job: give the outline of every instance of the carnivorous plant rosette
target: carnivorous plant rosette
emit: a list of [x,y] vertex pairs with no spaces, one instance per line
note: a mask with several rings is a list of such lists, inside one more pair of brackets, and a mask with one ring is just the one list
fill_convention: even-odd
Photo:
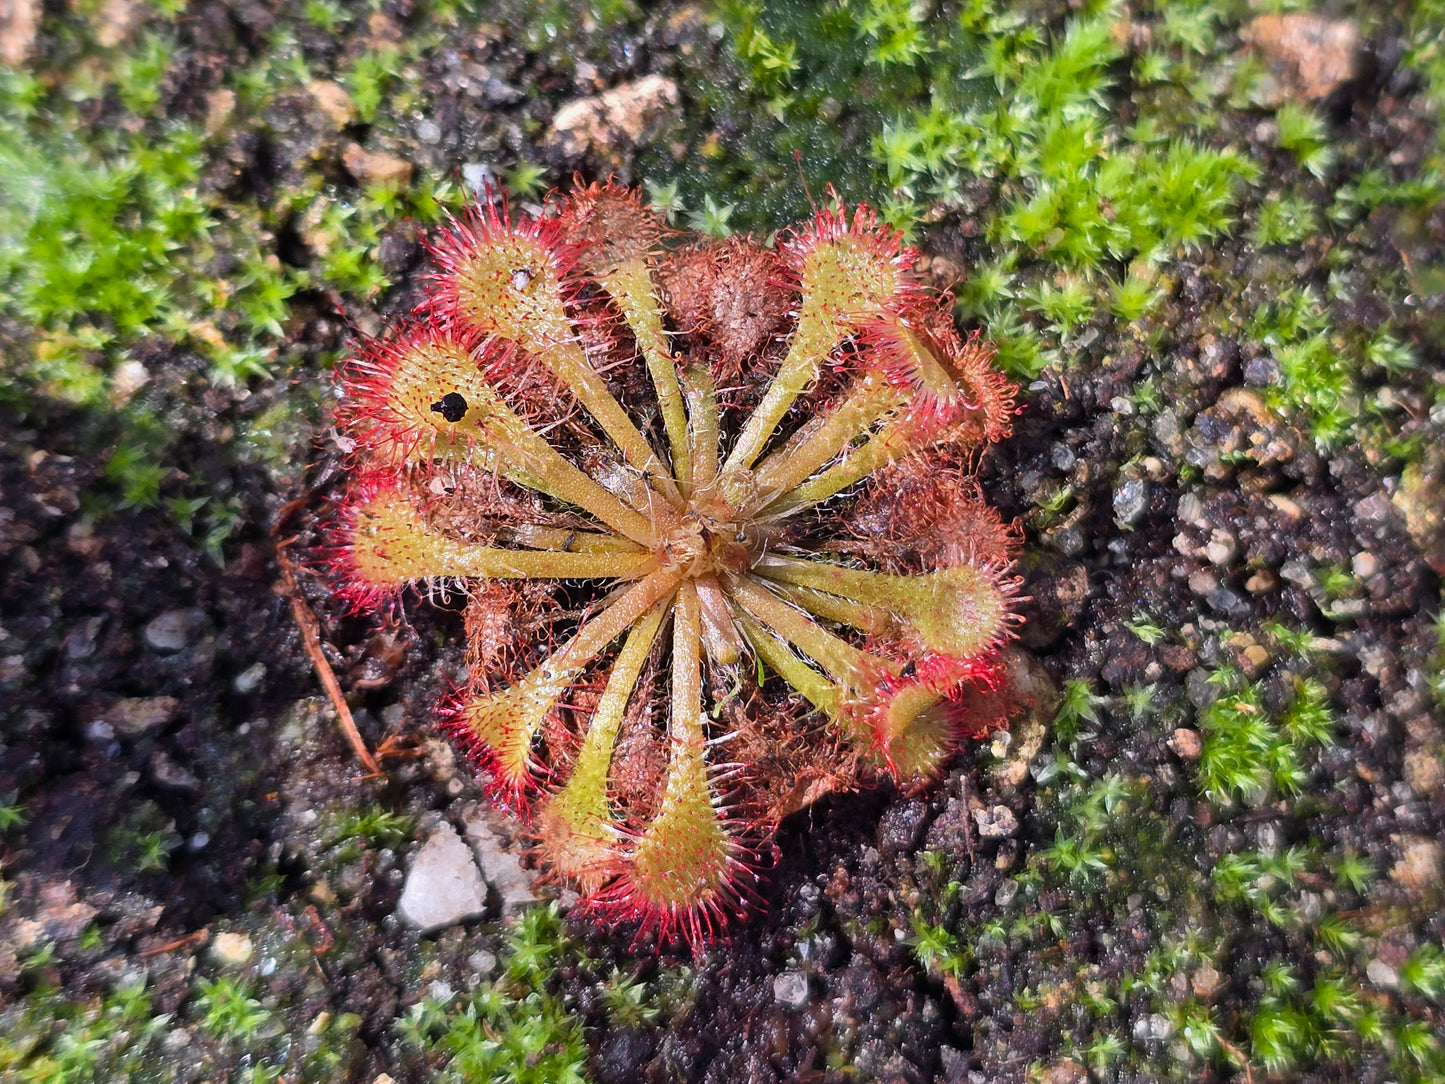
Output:
[[494,795],[528,819],[542,864],[580,891],[588,908],[698,943],[746,906],[762,850],[782,818],[822,794],[890,777],[907,788],[934,778],[958,744],[1003,723],[998,649],[1012,625],[1011,532],[983,502],[973,475],[979,450],[1009,430],[1013,389],[991,366],[991,349],[956,332],[945,301],[923,287],[911,252],[865,208],[826,210],[770,248],[742,238],[668,245],[665,226],[626,188],[595,186],[554,202],[545,216],[512,219],[504,207],[479,206],[435,240],[431,297],[410,319],[346,366],[340,426],[356,447],[337,551],[343,592],[359,609],[391,605],[408,586],[465,592],[470,686],[443,710],[447,728],[479,760]]

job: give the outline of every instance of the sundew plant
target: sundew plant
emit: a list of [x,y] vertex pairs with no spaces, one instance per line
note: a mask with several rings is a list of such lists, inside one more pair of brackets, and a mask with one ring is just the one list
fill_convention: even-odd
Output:
[[959,743],[1001,724],[1005,710],[999,647],[1012,625],[1011,532],[983,502],[971,470],[981,449],[1009,428],[1013,388],[992,369],[990,349],[957,333],[947,310],[917,279],[914,254],[867,210],[831,206],[771,248],[743,239],[663,247],[663,223],[626,189],[597,186],[556,201],[546,216],[514,219],[493,204],[478,208],[435,241],[431,296],[417,314],[346,367],[341,426],[356,448],[334,549],[342,590],[359,609],[390,606],[406,586],[465,594],[471,685],[443,710],[450,730],[481,762],[494,794],[528,818],[547,868],[582,891],[591,909],[699,943],[745,905],[762,853],[781,818],[822,794],[887,777],[908,788],[934,778]]

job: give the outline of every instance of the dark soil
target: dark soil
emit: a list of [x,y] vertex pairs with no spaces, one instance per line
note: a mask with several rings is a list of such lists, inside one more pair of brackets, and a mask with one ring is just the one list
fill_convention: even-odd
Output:
[[[1345,912],[1358,939],[1347,964],[1355,977],[1445,938],[1440,879],[1445,737],[1429,681],[1439,672],[1440,535],[1409,530],[1421,496],[1440,515],[1441,458],[1424,453],[1429,486],[1406,493],[1399,460],[1354,440],[1321,452],[1303,421],[1256,409],[1269,378],[1256,345],[1216,321],[1221,304],[1274,281],[1243,239],[1170,265],[1173,289],[1149,339],[1107,334],[1025,388],[1014,434],[982,464],[988,499],[1025,528],[1026,617],[1014,663],[1024,704],[1013,742],[976,750],[930,793],[833,795],[785,823],[765,882],[766,906],[697,959],[579,922],[547,988],[584,1026],[593,1081],[1070,1081],[1090,1078],[1080,1055],[1101,1015],[1135,1047],[1096,1079],[1248,1079],[1221,1048],[1192,1061],[1149,998],[1211,1004],[1225,1033],[1238,1035],[1268,997],[1257,975],[1269,960],[1293,960],[1307,989],[1319,959],[1308,916]],[[242,931],[255,949],[241,971],[301,1050],[319,1013],[360,1018],[324,1071],[273,1038],[270,1056],[302,1079],[427,1080],[446,1053],[400,1042],[397,1023],[430,992],[474,988],[506,952],[504,927],[492,918],[420,938],[392,915],[411,855],[439,817],[458,825],[486,798],[439,738],[431,710],[464,666],[460,609],[412,601],[395,625],[343,615],[312,555],[314,517],[342,462],[313,393],[298,408],[313,424],[281,465],[244,459],[227,445],[236,428],[288,393],[288,381],[253,381],[247,396],[195,391],[193,354],[161,344],[144,358],[179,439],[172,454],[196,478],[237,500],[244,517],[216,563],[164,507],[118,510],[105,498],[106,418],[41,400],[0,409],[0,799],[24,810],[0,848],[0,1010],[32,1022],[45,998],[80,1006],[144,974],[156,1013],[175,1013],[177,1034],[146,1079],[243,1080],[247,1048],[200,1026],[194,972],[216,973],[215,934]],[[557,177],[628,177],[632,160],[563,152],[540,137],[560,103],[578,93],[580,59],[598,87],[653,73],[736,72],[697,12],[672,8],[613,32],[539,41],[495,24],[430,49],[417,76],[440,136],[426,144],[357,121],[338,132],[308,103],[282,96],[214,141],[201,183],[212,196],[267,210],[277,258],[298,268],[315,259],[300,224],[273,213],[283,194],[316,183],[353,187],[339,154],[346,140],[398,154],[432,175],[527,154]],[[1207,679],[1225,667],[1256,687],[1266,711],[1287,709],[1301,675],[1323,682],[1336,717],[1333,739],[1309,757],[1304,791],[1251,805],[1207,800],[1185,745],[1221,689]],[[360,312],[317,289],[293,296],[284,349],[297,383],[325,381],[319,357],[416,304],[426,264],[418,224],[387,225],[378,257],[394,285]],[[161,93],[174,116],[196,118],[229,69],[256,61],[280,12],[261,4],[189,6]],[[1425,144],[1411,83],[1388,65],[1333,104],[1333,138],[1350,154],[1409,157]],[[1421,343],[1421,365],[1391,384],[1405,417],[1394,437],[1440,447],[1438,297],[1407,309],[1364,291],[1340,318],[1367,326],[1392,317]],[[1120,773],[1134,790],[1098,841],[1110,849],[1110,876],[1070,878],[1044,858],[1068,817],[1063,762],[1089,781]],[[1224,854],[1281,852],[1297,844],[1322,858],[1287,895],[1305,920],[1275,923],[1211,897],[1210,871]],[[282,559],[297,563],[297,594],[320,618],[324,646],[370,748],[397,743],[382,779],[366,779],[323,697],[282,582]],[[1443,258],[1445,211],[1420,224],[1383,212],[1360,224],[1365,278]],[[1401,1079],[1380,1048],[1366,1044],[1358,1058],[1305,1060],[1269,1079]],[[648,985],[654,1015],[621,1024],[598,991],[616,970]],[[919,248],[967,267],[984,249],[954,218],[924,228]],[[970,960],[953,972],[918,955],[919,923],[955,930]],[[1079,998],[1144,975],[1165,975],[1163,991],[1085,1013]],[[1100,698],[1074,734],[1043,733],[1070,682]],[[1369,995],[1445,1035],[1439,1000],[1380,987]],[[1322,871],[1344,852],[1366,857],[1376,874],[1368,891],[1343,890]],[[298,45],[318,71],[360,48],[314,29]],[[376,809],[411,819],[396,838],[338,828]],[[1213,947],[1171,971],[1157,961],[1189,935]],[[1322,248],[1300,251],[1290,276],[1324,281]],[[1119,406],[1147,378],[1163,404],[1147,412]],[[1271,639],[1269,622],[1315,637],[1305,654]],[[1002,807],[1017,823],[986,835],[980,815]],[[1041,494],[1072,489],[1063,512],[1042,514]],[[1352,570],[1340,594],[1325,592],[1319,571]],[[378,17],[408,27],[409,4],[386,4]],[[1131,714],[1127,694],[1150,685],[1150,710]],[[1134,630],[1143,616],[1162,627],[1157,641]],[[120,108],[99,103],[96,125]]]

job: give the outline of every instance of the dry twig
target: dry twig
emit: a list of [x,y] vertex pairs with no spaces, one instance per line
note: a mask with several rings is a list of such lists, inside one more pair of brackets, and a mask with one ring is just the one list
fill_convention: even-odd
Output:
[[297,588],[293,565],[286,552],[289,539],[277,545],[277,557],[282,576],[280,588],[289,602],[294,619],[301,634],[303,645],[336,713],[343,734],[366,770],[368,778],[382,777],[384,773],[360,734],[333,669],[326,658],[320,644],[319,623]]

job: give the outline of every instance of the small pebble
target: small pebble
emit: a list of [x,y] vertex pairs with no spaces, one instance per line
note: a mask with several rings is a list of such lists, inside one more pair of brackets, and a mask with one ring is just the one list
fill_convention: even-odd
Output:
[[117,401],[122,403],[128,400],[150,380],[150,375],[144,364],[135,359],[128,359],[117,367],[111,377],[111,390]]
[[94,652],[99,632],[105,621],[104,616],[93,616],[80,621],[66,636],[63,646],[64,655],[67,660],[76,660],[89,657]]
[[1428,836],[1411,834],[1403,834],[1391,838],[1400,849],[1400,858],[1390,869],[1389,876],[1392,881],[1417,898],[1423,898],[1429,893],[1438,892],[1442,867],[1445,867],[1445,857],[1439,840]]
[[211,944],[209,953],[216,962],[224,966],[242,967],[250,962],[254,949],[253,943],[245,932],[229,931],[217,934]]
[[1379,568],[1379,562],[1375,555],[1367,551],[1361,551],[1352,558],[1352,571],[1355,577],[1362,580],[1368,579],[1375,575]]
[[165,612],[152,619],[144,628],[143,637],[148,646],[158,653],[173,654],[181,651],[191,644],[200,630],[205,618],[201,611],[193,609],[174,609]]
[[1184,494],[1179,500],[1177,508],[1177,518],[1182,524],[1198,528],[1204,528],[1207,524],[1207,520],[1202,499],[1197,493],[1191,491]]
[[467,966],[474,973],[484,978],[489,978],[495,972],[498,962],[496,955],[489,951],[480,950],[467,957]]
[[1237,540],[1231,532],[1221,529],[1215,529],[1204,549],[1205,556],[1214,566],[1223,567],[1230,565],[1238,555],[1239,549]]
[[1141,1041],[1152,1039],[1158,1041],[1168,1038],[1172,1033],[1173,1027],[1168,1017],[1162,1013],[1154,1013],[1138,1020],[1134,1027],[1135,1038]]
[[1198,732],[1188,728],[1176,728],[1167,744],[1180,757],[1187,760],[1197,759],[1202,753],[1202,741]]
[[1128,528],[1136,524],[1147,507],[1148,499],[1148,487],[1143,479],[1130,477],[1123,481],[1113,493],[1113,508],[1115,521],[1121,527]]
[[355,104],[346,89],[337,83],[323,80],[313,80],[307,87],[317,105],[332,123],[338,132],[356,119]]
[[1191,986],[1197,996],[1206,1000],[1210,999],[1220,987],[1222,980],[1222,975],[1207,962],[1194,971],[1191,977]]
[[1271,857],[1279,852],[1281,840],[1281,833],[1276,825],[1267,822],[1259,825],[1256,834],[1257,845],[1260,852]]
[[1172,410],[1164,409],[1154,420],[1152,430],[1155,439],[1172,455],[1178,455],[1183,451],[1184,445],[1178,418]]
[[6,684],[16,681],[26,673],[25,656],[18,654],[0,656],[0,684]]
[[500,836],[490,828],[480,815],[468,819],[465,825],[465,832],[485,881],[499,896],[503,917],[515,914],[537,901],[532,886],[533,876],[521,866],[519,856],[507,848]]
[[482,196],[497,186],[497,178],[494,169],[487,163],[464,163],[461,170],[464,183],[473,195]]
[[148,732],[160,729],[176,717],[180,708],[180,701],[167,695],[141,698],[125,698],[112,705],[105,715],[105,719],[117,734],[132,738],[141,736]]
[[1404,755],[1403,774],[1406,781],[1417,795],[1433,797],[1445,792],[1445,759],[1429,747],[1422,746],[1405,751]]
[[654,74],[615,86],[596,96],[576,99],[563,104],[554,115],[548,142],[568,157],[576,157],[590,151],[608,160],[619,160],[628,151],[660,133],[679,119],[680,93],[675,82],[663,76]]
[[1245,582],[1245,589],[1251,594],[1265,594],[1276,590],[1279,585],[1279,579],[1271,570],[1263,569],[1252,574]]
[[1065,526],[1049,530],[1045,536],[1046,542],[1067,557],[1074,557],[1082,553],[1085,547],[1085,540],[1082,532],[1075,527]]
[[1218,586],[1206,593],[1205,598],[1206,603],[1215,611],[1222,614],[1233,614],[1242,613],[1249,609],[1249,604],[1242,597],[1228,587]]
[[201,788],[200,780],[189,770],[163,751],[158,749],[152,754],[149,763],[151,777],[160,785],[178,790],[198,792]]
[[1382,989],[1394,990],[1399,988],[1400,980],[1397,970],[1380,959],[1371,959],[1366,968],[1366,977],[1375,986]]
[[232,688],[239,695],[248,695],[256,691],[260,686],[266,674],[266,667],[264,663],[256,662],[241,672],[233,679]]
[[379,151],[369,151],[354,143],[349,143],[343,149],[341,155],[343,163],[353,178],[365,185],[389,185],[403,188],[409,183],[414,172],[413,162],[399,156]]
[[1202,668],[1195,668],[1186,675],[1185,682],[1186,694],[1193,705],[1201,711],[1211,706],[1220,696],[1220,687],[1209,680],[1209,671]]
[[1341,86],[1358,77],[1363,63],[1364,40],[1358,25],[1351,19],[1333,19],[1309,12],[1259,14],[1240,29],[1240,38],[1254,47],[1265,63],[1261,79],[1253,94],[1260,103],[1271,107],[1292,99],[1323,100]]
[[773,983],[775,1000],[784,1007],[793,1010],[801,1009],[809,1001],[809,986],[808,977],[805,973],[797,971],[785,971],[775,977]]
[[1266,354],[1253,357],[1245,362],[1243,374],[1246,385],[1253,387],[1266,387],[1280,382],[1282,378],[1279,363],[1271,356]]
[[974,810],[973,814],[980,837],[987,839],[998,839],[1010,837],[1018,830],[1018,822],[1016,817],[1008,807],[1001,805],[996,805],[989,808]]

